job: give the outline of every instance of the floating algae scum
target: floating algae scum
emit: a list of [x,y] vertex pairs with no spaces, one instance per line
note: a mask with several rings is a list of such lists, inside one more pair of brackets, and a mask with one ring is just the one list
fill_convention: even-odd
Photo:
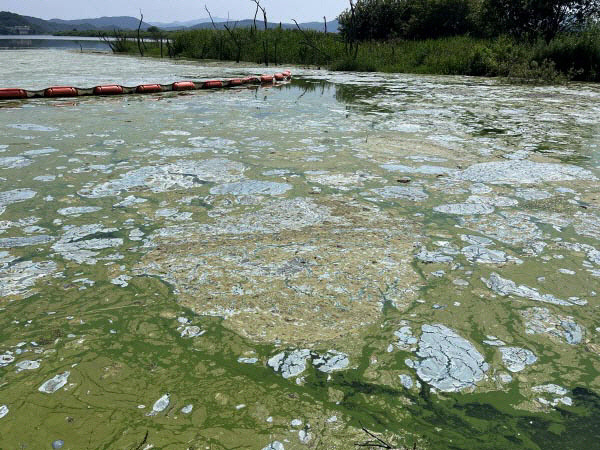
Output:
[[[0,440],[5,448],[237,448],[350,448],[369,439],[362,426],[395,444],[421,448],[594,448],[598,443],[600,371],[600,264],[598,86],[538,87],[505,85],[493,80],[402,75],[365,75],[296,70],[293,84],[266,88],[152,94],[140,96],[0,101],[0,293]],[[35,90],[55,83],[80,85],[166,83],[181,79],[236,78],[259,69],[39,50],[0,52],[0,77],[4,84]]]

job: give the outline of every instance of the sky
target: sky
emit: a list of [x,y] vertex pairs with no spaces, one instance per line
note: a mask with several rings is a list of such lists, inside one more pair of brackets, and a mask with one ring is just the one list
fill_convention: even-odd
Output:
[[[144,17],[144,21],[161,22],[184,21],[207,17],[204,5],[208,6],[213,16],[227,18],[228,14],[233,19],[253,18],[255,7],[251,0],[0,0],[0,11],[9,11],[14,13],[48,19],[54,18],[67,19],[91,18],[105,16],[138,16],[141,7]],[[348,7],[348,0],[262,0],[261,4],[266,7],[269,21],[280,22],[290,22],[293,18],[300,22],[319,21],[326,15],[328,21],[334,19],[340,12]]]

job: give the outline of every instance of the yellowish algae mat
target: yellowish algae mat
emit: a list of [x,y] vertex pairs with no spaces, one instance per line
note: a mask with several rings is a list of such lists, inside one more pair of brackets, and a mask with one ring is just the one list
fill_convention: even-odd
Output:
[[[269,201],[264,208],[237,215],[206,230],[198,224],[161,230],[169,237],[157,239],[157,247],[146,254],[138,271],[167,279],[177,288],[182,303],[197,313],[226,317],[225,326],[253,341],[264,343],[279,341],[284,345],[310,346],[327,343],[342,349],[361,348],[361,332],[366,326],[380,322],[383,303],[389,300],[402,310],[413,300],[417,276],[410,264],[413,247],[405,238],[412,230],[402,218],[394,218],[378,208],[369,207],[335,198],[324,203],[300,197],[293,201]],[[275,222],[284,218],[289,219],[285,230],[275,223],[269,229],[265,222]]]
[[[259,449],[350,448],[370,440],[363,427],[393,445],[423,448],[592,448],[598,441],[600,350],[598,305],[600,289],[600,162],[596,121],[600,91],[596,86],[540,87],[506,85],[494,80],[296,70],[293,83],[271,88],[124,97],[0,102],[0,440],[5,448],[254,448]],[[168,82],[258,73],[263,69],[40,50],[0,52],[0,77],[6,84],[35,89],[55,84]]]

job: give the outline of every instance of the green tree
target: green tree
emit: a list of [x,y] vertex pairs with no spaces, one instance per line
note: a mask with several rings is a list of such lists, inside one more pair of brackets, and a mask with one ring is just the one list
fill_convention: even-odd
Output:
[[600,0],[484,0],[480,16],[484,24],[492,34],[509,34],[521,39],[535,39],[541,37],[548,42],[554,38],[559,32],[581,29],[589,22],[598,20],[600,13]]
[[466,34],[474,31],[474,13],[478,8],[480,0],[358,0],[354,6],[354,15],[351,8],[343,12],[338,19],[340,23],[340,32],[346,40],[352,39],[361,41],[368,40],[383,40],[396,38],[411,39],[425,39]]
[[[399,18],[403,17],[404,1],[394,0],[358,0],[354,6],[349,9],[342,12],[338,18],[340,26],[340,33],[348,40],[369,40],[386,39],[400,28]],[[408,15],[404,18],[408,19]]]
[[411,9],[411,15],[406,32],[406,37],[414,39],[423,39],[462,35],[476,32],[475,27],[475,12],[478,5],[476,1],[472,0],[417,0],[412,2]]

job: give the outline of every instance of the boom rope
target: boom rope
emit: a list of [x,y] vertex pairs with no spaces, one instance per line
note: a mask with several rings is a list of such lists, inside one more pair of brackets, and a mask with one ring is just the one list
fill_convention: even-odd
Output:
[[91,88],[80,88],[69,86],[55,86],[40,90],[28,90],[16,88],[0,88],[0,100],[15,99],[46,98],[74,97],[83,96],[104,96],[119,95],[142,94],[179,91],[201,90],[227,88],[248,85],[270,85],[291,80],[292,76],[290,70],[272,75],[253,76],[224,80],[190,81],[181,81],[168,84],[146,84],[130,87],[115,84],[98,86]]

